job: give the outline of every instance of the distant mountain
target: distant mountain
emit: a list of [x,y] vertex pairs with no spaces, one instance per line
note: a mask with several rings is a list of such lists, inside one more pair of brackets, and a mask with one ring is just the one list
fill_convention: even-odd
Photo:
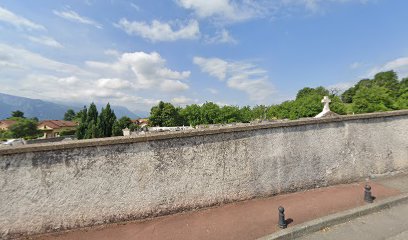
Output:
[[[19,110],[23,112],[27,118],[37,117],[41,120],[46,119],[52,119],[54,120],[63,119],[64,113],[70,108],[75,110],[76,112],[80,110],[84,106],[69,106],[50,102],[37,99],[33,99],[21,97],[0,93],[0,119],[4,119],[10,117],[11,112],[14,111]],[[123,116],[127,116],[131,118],[145,117],[149,114],[145,112],[141,112],[138,114],[136,114],[125,107],[121,106],[112,106],[112,108],[115,112],[116,116],[119,118]],[[98,105],[99,110],[102,106]],[[83,104],[88,106],[90,104]]]

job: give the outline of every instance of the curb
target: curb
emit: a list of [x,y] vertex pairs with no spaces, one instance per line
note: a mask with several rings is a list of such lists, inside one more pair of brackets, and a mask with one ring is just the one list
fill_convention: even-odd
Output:
[[319,231],[324,228],[343,223],[356,218],[390,208],[396,205],[404,203],[408,203],[408,192],[398,196],[388,198],[384,200],[379,201],[375,203],[364,205],[364,206],[345,211],[320,218],[284,229],[272,234],[262,237],[256,240],[284,240],[293,239],[315,232]]

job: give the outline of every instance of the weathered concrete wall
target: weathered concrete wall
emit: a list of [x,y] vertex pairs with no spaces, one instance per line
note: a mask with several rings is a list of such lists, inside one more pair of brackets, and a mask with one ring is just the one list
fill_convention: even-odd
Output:
[[408,110],[386,113],[349,116],[331,119],[313,119],[201,131],[186,132],[137,137],[129,137],[27,146],[0,150],[0,237],[12,236],[92,225],[121,220],[136,219],[200,207],[326,185],[353,181],[370,175],[408,169]]

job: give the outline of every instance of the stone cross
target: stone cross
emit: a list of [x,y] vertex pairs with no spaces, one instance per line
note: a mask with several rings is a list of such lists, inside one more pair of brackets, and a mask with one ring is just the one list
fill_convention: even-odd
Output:
[[328,97],[329,96],[324,96],[324,98],[320,101],[325,104],[324,105],[323,111],[316,116],[314,117],[316,118],[320,118],[325,116],[329,113],[331,112],[330,109],[329,105],[331,101]]
[[321,100],[322,104],[323,102],[324,104],[323,112],[327,112],[331,110],[330,109],[329,105],[331,102],[331,101],[328,96],[323,96],[325,97]]

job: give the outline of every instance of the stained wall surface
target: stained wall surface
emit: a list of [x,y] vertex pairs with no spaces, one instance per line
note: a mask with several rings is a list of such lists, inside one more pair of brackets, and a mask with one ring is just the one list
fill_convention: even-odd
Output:
[[386,113],[349,116],[330,119],[312,119],[178,133],[79,141],[64,143],[36,145],[0,149],[0,238],[94,225],[125,220],[138,219],[223,203],[334,184],[350,182],[375,174],[381,174],[408,169],[408,110]]

